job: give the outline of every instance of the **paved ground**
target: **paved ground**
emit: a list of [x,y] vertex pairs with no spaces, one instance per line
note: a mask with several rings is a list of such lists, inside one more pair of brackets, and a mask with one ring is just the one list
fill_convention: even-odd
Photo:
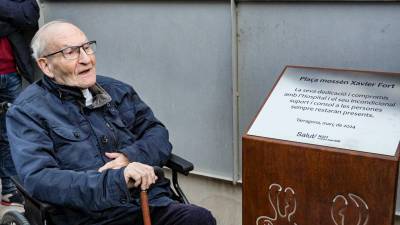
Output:
[[[16,210],[20,212],[23,212],[24,211],[22,207],[5,207],[0,205],[0,218],[2,218],[2,217],[7,211],[12,210]],[[396,219],[395,225],[400,225],[400,218],[399,215]]]

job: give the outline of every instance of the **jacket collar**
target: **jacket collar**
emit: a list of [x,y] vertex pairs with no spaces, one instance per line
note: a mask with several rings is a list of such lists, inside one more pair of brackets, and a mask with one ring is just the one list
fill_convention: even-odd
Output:
[[110,95],[97,83],[95,85],[89,88],[89,89],[93,96],[93,102],[91,106],[93,108],[98,108],[103,106],[110,102],[111,102],[112,99]]
[[[48,77],[44,76],[42,80],[42,84],[44,88],[48,90],[55,95],[61,99],[59,100],[76,100],[79,104],[84,106],[85,100],[82,92],[80,88],[67,86],[58,84]],[[98,108],[103,106],[112,101],[112,99],[110,95],[97,83],[95,85],[89,88],[93,96],[93,101],[92,105],[88,106],[88,108]]]

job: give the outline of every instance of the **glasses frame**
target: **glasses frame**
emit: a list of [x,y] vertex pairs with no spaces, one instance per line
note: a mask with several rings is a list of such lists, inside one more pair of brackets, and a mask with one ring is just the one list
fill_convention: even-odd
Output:
[[[95,53],[95,51],[92,53],[88,54],[84,48],[82,47],[85,45],[90,44],[88,45],[94,44],[96,45],[97,44],[96,40],[94,40],[86,42],[81,45],[77,46],[69,46],[62,49],[58,51],[48,54],[44,56],[42,56],[42,58],[46,58],[57,54],[59,53],[63,53],[62,54],[65,59],[72,60],[76,59],[78,58],[70,59],[66,57],[65,56],[63,52],[65,50],[69,48],[77,48],[80,52],[81,47],[85,53],[89,55]],[[79,59],[79,56],[78,57]]]

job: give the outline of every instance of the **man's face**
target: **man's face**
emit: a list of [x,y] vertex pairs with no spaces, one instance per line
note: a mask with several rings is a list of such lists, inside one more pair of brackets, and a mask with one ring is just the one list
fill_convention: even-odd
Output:
[[[96,68],[95,70],[96,59],[94,54],[87,54],[81,47],[79,50],[79,57],[76,59],[66,59],[63,55],[63,53],[59,53],[45,58],[44,60],[47,60],[47,66],[44,70],[41,66],[43,71],[48,76],[54,79],[56,83],[68,86],[78,87],[84,89],[93,86],[96,81]],[[57,27],[52,30],[48,39],[46,52],[49,53],[55,52],[70,46],[80,46],[88,41],[84,33],[74,26],[66,23],[64,24],[58,24]]]

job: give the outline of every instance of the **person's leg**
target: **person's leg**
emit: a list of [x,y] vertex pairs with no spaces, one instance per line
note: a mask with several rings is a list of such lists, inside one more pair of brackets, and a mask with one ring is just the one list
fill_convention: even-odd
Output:
[[155,207],[150,209],[150,212],[152,221],[152,225],[212,225],[216,225],[216,219],[212,216],[211,212],[204,208],[194,205],[188,205],[175,203],[165,207]]
[[[150,207],[150,214],[152,225],[216,225],[216,220],[212,215],[210,211],[201,207],[194,205],[188,205],[177,203],[173,203],[168,206],[164,207]],[[141,210],[138,211],[127,216],[124,216],[120,218],[114,218],[113,221],[107,221],[107,225],[142,225],[144,224],[142,215]]]
[[[6,131],[5,114],[1,114],[0,117],[0,175],[2,187],[2,204],[7,205],[14,203],[22,203],[22,198],[17,194],[15,186],[9,177],[10,176],[16,175],[15,167],[10,154],[10,150]],[[0,75],[0,102],[6,101],[12,103],[21,91],[21,77],[15,73],[11,73],[13,74]]]

